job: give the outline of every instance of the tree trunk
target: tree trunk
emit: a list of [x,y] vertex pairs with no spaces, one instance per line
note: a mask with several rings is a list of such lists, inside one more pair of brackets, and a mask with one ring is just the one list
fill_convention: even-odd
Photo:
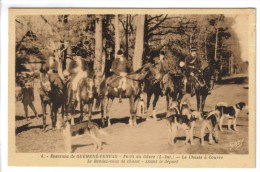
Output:
[[125,39],[126,43],[126,51],[125,54],[127,60],[128,58],[128,45],[129,47],[128,42],[128,29],[129,21],[129,17],[127,13],[126,24],[125,33],[125,37],[126,41]]
[[96,87],[100,88],[99,87],[99,86],[103,78],[105,63],[105,56],[103,52],[103,46],[102,29],[102,17],[101,15],[97,15],[96,17],[95,26],[95,54],[94,65],[95,83]]
[[136,38],[135,41],[135,47],[133,61],[133,69],[135,70],[139,69],[142,65],[143,48],[144,46],[144,26],[145,16],[143,15],[138,15],[137,22]]
[[120,48],[120,43],[119,28],[119,22],[118,15],[115,15],[115,58],[117,54],[117,52]]
[[208,57],[207,46],[207,36],[205,36],[205,40],[204,45],[205,52],[203,53],[205,53],[205,57],[206,61],[208,61]]
[[218,38],[219,28],[219,24],[221,16],[221,14],[218,18],[216,30],[215,46],[214,60],[216,61],[217,60],[217,56],[218,42]]
[[149,45],[148,30],[148,20],[147,22],[148,18],[148,15],[145,15],[145,17],[144,21],[145,19],[144,24],[144,52],[143,56],[145,59],[147,55],[148,57],[150,50],[149,49]]

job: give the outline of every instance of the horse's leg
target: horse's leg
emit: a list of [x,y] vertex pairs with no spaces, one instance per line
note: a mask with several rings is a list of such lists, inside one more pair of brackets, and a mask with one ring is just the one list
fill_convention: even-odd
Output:
[[149,110],[151,98],[152,97],[152,93],[151,92],[147,92],[147,96],[146,109]]
[[83,118],[83,112],[85,114],[84,104],[83,101],[80,101],[80,124],[82,122]]
[[132,125],[133,126],[137,124],[136,121],[136,113],[135,104],[135,100],[134,96],[131,96],[129,99],[130,109],[130,113],[131,115],[129,119],[129,125]]
[[46,128],[46,105],[47,107],[46,102],[45,104],[41,98],[41,102],[43,114],[43,130],[47,129]]
[[149,118],[147,111],[149,110],[151,98],[152,97],[152,93],[151,92],[147,92],[147,97],[146,108],[146,112],[145,112],[147,116],[146,115],[146,120],[150,119]]
[[55,123],[56,125],[55,116],[55,110],[53,110],[57,107],[54,105],[52,105],[51,112],[52,128],[53,129],[55,129]]
[[202,95],[201,108],[201,112],[205,111],[204,110],[205,103],[206,101],[207,95]]
[[74,117],[76,108],[76,103],[74,102],[72,102],[71,109],[71,125],[75,125],[74,121]]
[[108,100],[106,110],[106,117],[108,124],[108,126],[111,126],[111,124],[109,116],[109,112],[110,110],[114,99],[112,98],[108,98]]
[[108,99],[109,98],[105,97],[102,99],[101,106],[101,121],[103,128],[105,125],[105,121],[107,117],[107,109]]
[[167,113],[169,109],[170,99],[170,94],[168,92],[166,95],[166,103]]
[[54,111],[54,128],[56,128],[57,118],[58,110],[59,110],[58,106],[55,106],[53,113]]
[[88,105],[88,118],[91,122],[92,115],[92,111],[93,103],[91,101]]
[[153,109],[152,116],[153,114],[153,119],[157,119],[156,114],[156,108],[155,110],[156,106],[156,105],[159,99],[159,94],[155,93],[154,96],[153,105]]
[[197,103],[197,110],[200,111],[200,106],[201,102],[200,101],[200,96],[201,98],[199,91],[196,91],[196,95]]

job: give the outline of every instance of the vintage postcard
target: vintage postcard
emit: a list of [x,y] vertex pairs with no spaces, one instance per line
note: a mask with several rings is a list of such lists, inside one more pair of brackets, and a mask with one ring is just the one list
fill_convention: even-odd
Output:
[[255,64],[256,60],[256,47],[255,38],[256,32],[255,9],[109,9],[9,9],[9,132],[9,166],[16,166],[130,167],[194,167],[224,167],[239,168],[256,166]]

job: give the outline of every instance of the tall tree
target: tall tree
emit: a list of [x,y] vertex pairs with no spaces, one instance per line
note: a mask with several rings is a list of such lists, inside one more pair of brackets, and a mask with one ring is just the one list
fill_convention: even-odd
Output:
[[103,17],[101,15],[97,15],[96,17],[95,26],[95,53],[94,66],[95,84],[97,87],[98,88],[104,76],[105,60],[105,55],[103,52],[103,43],[102,26],[102,21]]
[[137,19],[137,27],[136,34],[135,47],[133,61],[133,69],[135,70],[139,69],[142,65],[143,50],[144,42],[144,26],[145,16],[143,15],[139,15]]
[[117,51],[120,49],[120,43],[119,28],[119,21],[117,13],[115,16],[115,21],[114,19],[115,23],[114,25],[115,27],[115,58],[116,56]]

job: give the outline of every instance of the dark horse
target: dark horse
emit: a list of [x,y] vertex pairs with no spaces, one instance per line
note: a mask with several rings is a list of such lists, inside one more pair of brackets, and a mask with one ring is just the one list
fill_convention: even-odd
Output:
[[58,75],[57,73],[47,74],[46,72],[42,71],[41,70],[40,79],[42,93],[40,94],[42,107],[43,111],[43,128],[45,131],[46,125],[46,107],[48,104],[50,105],[51,113],[52,128],[55,129],[56,127],[57,119],[57,115],[59,108],[62,108],[62,117],[64,117],[64,114],[66,110],[64,111],[66,103],[67,97],[66,85]]
[[154,95],[153,106],[153,110],[152,114],[154,119],[156,119],[156,113],[155,109],[160,96],[161,94],[161,96],[165,95],[166,97],[166,103],[167,109],[168,111],[170,101],[176,101],[180,102],[181,99],[183,95],[182,92],[181,88],[182,80],[183,76],[172,71],[165,74],[160,73],[159,69],[155,67],[154,68],[150,68],[149,72],[146,77],[144,81],[145,85],[144,86],[144,90],[147,94],[147,99],[146,106],[148,110],[149,108],[152,95]]
[[[141,93],[142,93],[142,84],[143,80],[146,76],[151,65],[147,64],[142,67],[138,70],[137,71],[130,74],[126,77],[126,89],[122,95],[122,98],[128,98],[129,100],[131,117],[129,119],[129,124],[133,126],[137,124],[136,119],[136,105]],[[117,88],[121,78],[121,76],[115,75],[111,75],[113,76],[107,78],[102,82],[100,86],[100,90],[102,98],[101,107],[101,117],[102,125],[105,126],[106,122],[109,127],[111,124],[110,119],[108,114],[113,102],[114,98],[118,98],[119,96],[118,90]]]
[[218,67],[218,63],[214,61],[212,62],[210,62],[208,66],[202,71],[202,78],[203,78],[205,82],[205,86],[201,87],[198,81],[197,80],[198,77],[195,77],[195,85],[194,83],[196,97],[197,101],[197,110],[201,112],[203,112],[205,104],[206,99],[209,94],[209,92],[212,88],[213,90],[214,83],[216,79],[218,72],[219,72]]

